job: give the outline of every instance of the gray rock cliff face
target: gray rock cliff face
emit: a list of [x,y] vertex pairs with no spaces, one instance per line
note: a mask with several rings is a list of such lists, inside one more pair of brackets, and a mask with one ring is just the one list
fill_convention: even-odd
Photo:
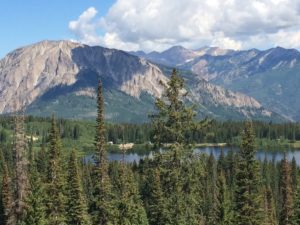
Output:
[[227,90],[220,86],[212,84],[204,80],[203,80],[198,83],[191,90],[190,95],[194,102],[197,102],[203,105],[212,105],[216,107],[222,105],[222,106],[231,108],[242,114],[247,118],[251,118],[252,117],[260,114],[261,116],[270,117],[272,116],[272,112],[264,108],[257,100],[242,93]]
[[[100,77],[110,82],[110,84],[132,96],[138,97],[143,90],[154,96],[161,96],[161,91],[159,81],[167,79],[157,67],[146,61],[130,55],[124,52],[116,50],[97,47],[91,47],[67,41],[45,41],[26,47],[18,49],[8,54],[5,58],[0,61],[0,113],[12,112],[27,106],[49,90],[57,86],[72,86],[79,80],[82,73],[87,75],[87,71],[96,74]],[[84,80],[92,79],[92,77],[85,77]]]
[[61,42],[51,42],[45,41],[27,47],[18,49],[8,54],[5,58],[0,61],[0,112],[4,113],[16,111],[29,104],[48,89],[61,84],[70,85],[76,81],[76,75],[79,71],[78,66],[71,60],[71,50],[79,45],[77,44],[63,41]]

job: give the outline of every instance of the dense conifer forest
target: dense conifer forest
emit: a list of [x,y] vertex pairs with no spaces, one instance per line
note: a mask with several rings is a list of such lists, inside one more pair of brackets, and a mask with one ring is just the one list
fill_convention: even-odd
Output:
[[[104,102],[101,82],[99,82],[97,99],[98,111],[96,122],[85,122],[56,119],[26,117],[20,113],[12,117],[1,117],[0,145],[0,225],[7,225],[97,225],[247,225],[293,225],[300,224],[300,183],[299,172],[295,159],[290,162],[285,158],[280,162],[266,160],[261,162],[255,160],[256,144],[262,144],[268,141],[276,145],[282,140],[290,144],[300,141],[300,124],[277,124],[258,122],[219,122],[208,119],[196,122],[193,108],[185,105],[183,99],[185,97],[183,80],[174,69],[169,82],[165,87],[165,94],[155,101],[157,112],[150,116],[151,124],[106,124],[104,116]],[[149,143],[153,156],[134,163],[127,163],[123,161],[108,162],[109,141],[116,143],[133,142],[137,144]],[[239,152],[221,153],[217,159],[213,155],[193,154],[194,144],[203,142],[224,142],[240,146]],[[94,161],[83,160],[82,154],[88,151],[94,153]],[[125,155],[127,149],[122,148],[118,150]],[[162,146],[165,150],[159,151]]]

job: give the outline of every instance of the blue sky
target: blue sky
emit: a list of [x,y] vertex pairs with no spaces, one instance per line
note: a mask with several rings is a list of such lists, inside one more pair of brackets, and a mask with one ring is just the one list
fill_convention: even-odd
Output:
[[1,32],[0,39],[1,46],[0,51],[0,58],[16,48],[46,39],[50,40],[67,39],[90,45],[98,45],[125,50],[161,51],[174,45],[181,45],[187,48],[195,49],[205,46],[214,46],[229,49],[248,49],[252,48],[265,49],[278,46],[300,49],[300,0],[294,0],[167,0],[48,0],[1,0],[0,7],[1,18],[0,23]]
[[1,0],[0,5],[0,13],[1,17],[0,22],[0,27],[1,31],[0,40],[1,45],[0,52],[0,57],[2,57],[10,51],[16,48],[46,39],[52,40],[63,39],[68,39],[72,38],[72,34],[69,29],[68,26],[69,21],[76,19],[83,11],[92,6],[97,8],[98,14],[105,15],[114,1],[110,0],[40,0]]

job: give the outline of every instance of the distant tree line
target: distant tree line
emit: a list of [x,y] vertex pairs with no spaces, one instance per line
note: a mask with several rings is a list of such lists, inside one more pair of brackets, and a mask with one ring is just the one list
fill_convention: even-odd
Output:
[[[209,120],[209,126],[204,127],[200,130],[191,131],[187,133],[186,138],[196,143],[219,143],[238,144],[240,140],[240,130],[244,123],[243,121],[223,121]],[[119,144],[125,142],[135,143],[139,144],[153,142],[154,132],[153,124],[149,123],[143,124],[117,124],[105,123],[106,133],[105,132],[106,141],[110,141]],[[292,143],[300,140],[300,123],[283,123],[277,124],[258,121],[252,121],[253,127],[257,139],[263,139],[273,141],[287,140]],[[77,140],[88,130],[92,134],[87,141],[90,141],[95,134],[94,129],[95,123],[88,121],[76,121],[61,119],[57,120],[60,138],[64,139]],[[51,120],[51,118],[42,118],[30,116],[25,118],[25,128],[27,134],[40,137],[43,142],[48,142]],[[11,132],[13,129],[11,121],[12,117],[0,116],[0,143],[5,143],[11,140]]]

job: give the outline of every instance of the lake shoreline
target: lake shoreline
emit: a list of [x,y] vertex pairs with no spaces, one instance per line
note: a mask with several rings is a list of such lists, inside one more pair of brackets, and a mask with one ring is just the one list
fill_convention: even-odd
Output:
[[[108,152],[113,153],[118,153],[122,152],[122,146],[127,146],[126,148],[126,152],[131,153],[144,154],[153,151],[153,144],[151,143],[138,144],[130,143],[125,143],[123,144],[111,144],[107,145],[107,148]],[[277,143],[272,142],[272,144],[262,144],[261,142],[257,142],[259,143],[256,143],[256,150],[266,149],[264,151],[277,152],[296,151],[300,151],[300,146],[296,143]],[[225,143],[197,143],[192,145],[196,148],[216,147],[223,148],[227,147],[228,148],[238,148],[241,146],[237,143],[227,143],[223,142]],[[169,145],[167,144],[164,146],[166,147]]]
[[[300,167],[300,149],[294,149],[286,151],[286,153],[280,150],[275,151],[271,151],[264,149],[258,149],[255,154],[256,159],[263,162],[266,158],[267,161],[273,161],[280,162],[284,157],[285,154],[287,158],[290,162],[294,158]],[[122,161],[123,159],[128,163],[134,163],[134,162],[138,163],[140,160],[153,155],[153,151],[143,152],[143,154],[131,151],[127,151],[124,155],[120,152],[109,152],[108,157],[109,161]],[[231,152],[236,153],[239,151],[239,147],[225,146],[209,146],[203,147],[203,144],[202,147],[196,147],[193,153],[200,154],[204,154],[208,156],[212,154],[217,160],[223,150],[224,156]],[[84,157],[84,161],[93,161],[93,154],[89,154]]]

